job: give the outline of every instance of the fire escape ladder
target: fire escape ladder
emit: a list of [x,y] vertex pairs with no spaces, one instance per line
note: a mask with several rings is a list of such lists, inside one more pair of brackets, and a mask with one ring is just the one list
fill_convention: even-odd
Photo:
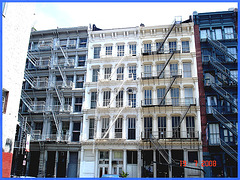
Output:
[[160,52],[162,47],[170,34],[175,26],[176,26],[177,23],[175,19],[173,23],[174,24],[172,24],[170,29],[164,39],[163,42],[162,42],[157,50],[157,54],[158,53]]
[[28,83],[33,87],[31,88],[35,88],[36,87],[36,83],[35,78],[30,74],[32,73],[27,70],[25,70],[24,75],[24,77]]
[[68,85],[66,83],[66,77],[65,73],[59,65],[59,63],[57,66],[61,76],[63,80],[63,86],[64,86]]
[[[151,139],[150,137],[150,142],[152,143],[155,148],[159,153],[164,158],[167,163],[167,164],[171,164],[170,163],[169,161],[170,157],[168,153],[158,141],[158,139],[154,138],[153,134]],[[172,162],[171,162],[172,164],[176,164],[176,163],[171,157]]]
[[63,106],[62,97],[57,86],[55,86],[55,90],[58,98],[61,105],[62,106]]
[[52,113],[54,121],[56,126],[58,136],[59,134],[60,136],[60,140],[62,138],[61,135],[59,127],[59,121],[55,112],[52,110]]
[[213,116],[223,125],[237,137],[238,137],[238,134],[236,126],[225,117],[219,112],[216,110],[218,109],[212,108]]
[[176,51],[173,51],[167,62],[165,64],[163,68],[160,72],[158,76],[158,78],[160,78],[162,73],[163,73],[166,67],[169,63],[175,52]]
[[121,108],[118,113],[116,117],[109,127],[110,128],[106,129],[103,133],[103,135],[102,139],[104,139],[107,135],[115,123],[122,112],[125,108],[126,107],[121,107]]
[[121,63],[125,58],[127,56],[123,56],[120,61],[119,61],[114,69],[111,74],[109,78],[108,79],[108,80],[112,80],[110,79],[112,78],[114,74],[117,70]]
[[220,147],[230,156],[237,162],[238,160],[238,152],[237,152],[230,146],[224,141],[221,139],[220,140]]
[[238,103],[236,98],[235,98],[225,90],[221,87],[218,85],[214,83],[210,83],[211,87],[220,95],[233,106],[237,109],[238,109],[238,105],[237,105]]
[[207,39],[207,40],[209,43],[210,44],[214,47],[220,51],[225,55],[231,59],[235,62],[237,61],[237,60],[232,53],[228,51],[227,47],[220,42],[216,40],[212,40],[209,36]]
[[33,106],[34,104],[32,100],[24,90],[22,90],[21,95],[21,99],[26,106],[27,106],[30,111],[33,111]]
[[27,57],[30,62],[36,67],[37,63],[36,64],[37,61],[36,57],[32,54],[29,52],[27,52]]
[[165,93],[163,97],[162,97],[160,102],[159,105],[162,105],[163,100],[164,101],[167,94],[170,90],[174,82],[177,78],[181,77],[181,75],[175,75],[174,74],[173,79]]
[[181,119],[179,124],[178,127],[178,129],[181,125],[181,124],[186,116],[188,112],[193,104],[189,104],[189,105],[185,113]]
[[67,63],[67,65],[69,65],[68,56],[68,54],[64,52],[63,48],[60,46],[60,49]]
[[218,61],[211,57],[210,56],[210,61],[209,59],[210,64],[214,67],[220,72],[228,78],[235,84],[239,83],[238,82],[237,79],[236,79],[232,77],[231,76],[230,70],[224,66]]

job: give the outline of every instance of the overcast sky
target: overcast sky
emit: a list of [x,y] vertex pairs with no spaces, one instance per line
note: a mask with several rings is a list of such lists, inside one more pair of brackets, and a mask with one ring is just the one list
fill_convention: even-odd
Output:
[[198,13],[207,12],[222,11],[226,11],[230,8],[237,8],[239,4],[235,3],[164,3],[158,2],[160,3],[36,3],[35,19],[34,26],[37,30],[42,30],[69,27],[83,26],[87,26],[90,24],[96,24],[96,26],[102,29],[118,28],[125,27],[132,27],[139,26],[142,22],[145,26],[158,25],[171,24],[175,16],[182,16],[182,20],[185,20],[189,18],[189,15],[192,15],[193,11],[197,11]]

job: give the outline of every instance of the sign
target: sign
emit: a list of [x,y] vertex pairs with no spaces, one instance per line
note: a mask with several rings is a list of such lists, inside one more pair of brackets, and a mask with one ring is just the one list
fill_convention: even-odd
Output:
[[30,136],[31,138],[30,134],[27,134],[26,145],[26,152],[29,152],[30,150]]

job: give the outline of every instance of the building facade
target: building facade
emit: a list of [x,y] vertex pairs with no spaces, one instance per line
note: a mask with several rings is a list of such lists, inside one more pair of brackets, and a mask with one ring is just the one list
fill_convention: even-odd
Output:
[[[196,57],[193,23],[189,20],[184,22],[176,19],[172,25],[145,27],[143,24],[139,27],[103,30],[94,27],[89,29],[89,45],[85,91],[83,134],[81,154],[80,177],[100,177],[104,174],[118,174],[123,171],[128,173],[130,177],[204,177],[201,167],[202,153],[200,112]],[[183,168],[180,163],[186,163],[187,167]]]
[[12,161],[14,145],[14,141],[16,126],[18,123],[18,111],[20,99],[21,89],[24,72],[25,63],[29,39],[32,25],[34,18],[33,14],[34,12],[34,5],[26,3],[6,3],[2,3],[2,58],[2,124],[2,177],[10,177]]
[[216,161],[216,166],[204,168],[206,172],[206,177],[237,177],[237,160],[238,156],[237,149],[237,141],[238,134],[237,130],[238,124],[238,98],[237,94],[238,80],[238,69],[237,50],[238,40],[237,31],[238,27],[237,14],[237,9],[229,9],[229,11],[202,13],[193,12],[193,16],[195,25],[195,36],[197,57],[199,81],[201,112],[202,124],[203,148],[203,160]]
[[[42,31],[36,31],[31,33],[25,71],[23,86],[19,111],[20,115],[19,120],[21,122],[17,129],[14,158],[15,163],[12,168],[12,174],[17,176],[22,175],[37,177],[79,177],[80,154],[81,148],[81,133],[83,117],[82,106],[84,99],[84,84],[86,71],[87,45],[88,42],[87,27],[64,28]],[[30,152],[26,152],[25,149],[27,143],[26,138],[27,134],[31,134]]]

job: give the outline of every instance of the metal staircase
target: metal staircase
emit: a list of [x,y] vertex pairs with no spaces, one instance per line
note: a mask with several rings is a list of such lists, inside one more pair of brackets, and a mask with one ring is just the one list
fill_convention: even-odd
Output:
[[21,95],[21,99],[23,102],[27,107],[30,111],[33,111],[33,106],[34,104],[32,100],[24,90],[22,90]]
[[68,54],[64,52],[63,48],[60,46],[60,49],[67,63],[67,65],[69,65],[68,56]]
[[213,89],[227,101],[233,106],[237,109],[238,109],[238,105],[237,105],[238,103],[236,98],[235,98],[225,90],[221,87],[214,83],[210,82],[210,85],[212,88]]
[[165,64],[163,68],[158,75],[158,78],[160,78],[166,67],[169,63],[175,52],[176,51],[173,51],[168,60]]
[[230,146],[224,141],[221,139],[220,140],[220,147],[230,156],[237,162],[238,160],[238,152],[237,152]]
[[27,53],[27,57],[30,62],[36,67],[37,63],[37,59],[33,54],[28,51]]
[[127,56],[123,56],[119,62],[117,64],[114,69],[114,72],[113,70],[109,78],[108,79],[108,80],[112,80],[110,79],[112,78],[114,74],[117,70],[121,63],[126,57]]
[[60,139],[61,139],[61,135],[59,127],[59,119],[58,121],[56,113],[52,110],[52,113],[54,121],[56,126],[58,136],[59,135],[60,135]]
[[26,81],[30,84],[32,88],[35,88],[36,86],[36,81],[34,77],[32,76],[31,72],[30,72],[27,70],[25,70],[24,73],[24,77]]
[[228,51],[227,47],[223,45],[223,44],[216,40],[213,40],[209,37],[207,37],[207,40],[209,43],[210,44],[224,54],[224,55],[233,60],[233,62],[236,62],[237,60],[232,53]]
[[165,98],[167,94],[170,90],[172,86],[176,79],[181,77],[181,75],[175,75],[174,74],[173,79],[170,84],[166,91],[165,92],[164,96],[162,98],[161,96],[161,101],[159,102],[159,106],[160,106],[163,104],[161,103],[165,101]]
[[[231,122],[219,112],[214,108],[212,108],[213,116],[221,123],[230,131],[237,137],[238,137],[238,134],[236,126],[231,123],[233,122]],[[231,126],[228,125],[231,124]]]
[[228,78],[235,84],[239,83],[238,82],[238,80],[232,77],[231,74],[230,70],[224,66],[217,60],[210,56],[208,56],[209,58],[208,62],[220,72]]
[[181,23],[181,21],[178,21],[175,19],[171,26],[171,27],[164,39],[162,43],[161,41],[161,43],[157,50],[157,53],[160,53],[161,51],[161,49],[164,44],[169,36],[173,29],[176,25]]

